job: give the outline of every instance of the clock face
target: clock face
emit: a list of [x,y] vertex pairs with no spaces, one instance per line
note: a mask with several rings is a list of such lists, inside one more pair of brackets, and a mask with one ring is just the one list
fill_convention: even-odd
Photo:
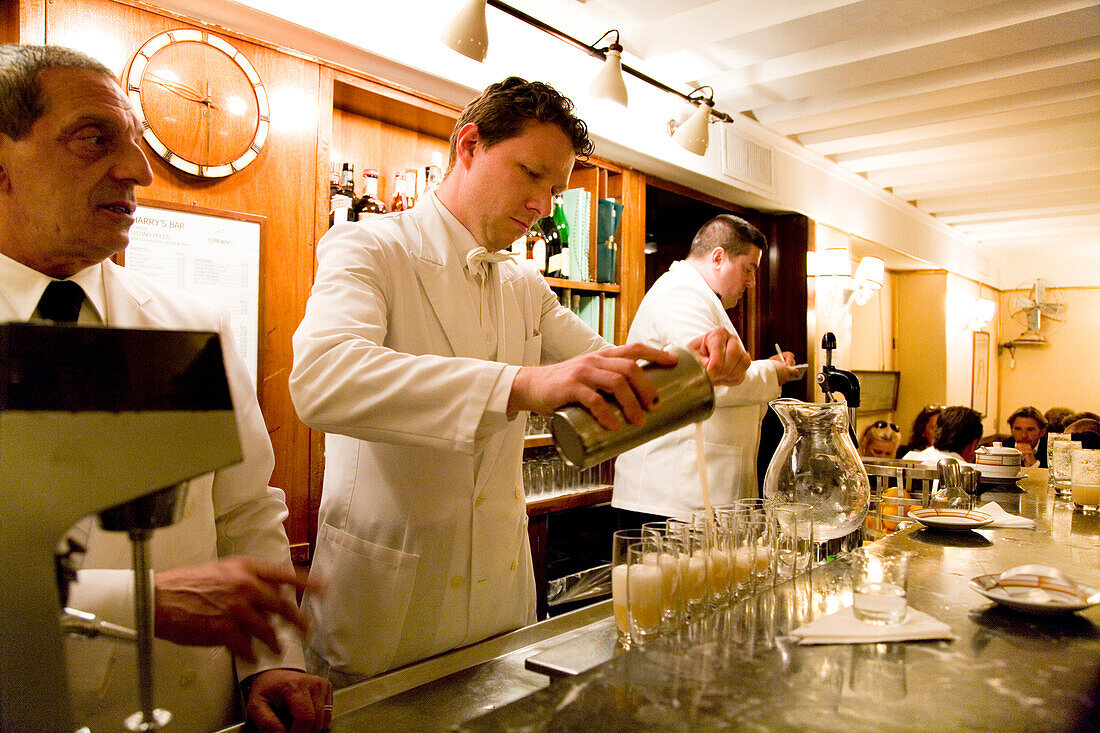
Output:
[[127,78],[127,92],[145,128],[144,139],[165,162],[186,173],[202,177],[223,177],[242,169],[256,158],[266,139],[269,125],[269,109],[266,91],[253,66],[229,43],[204,31],[179,29],[160,34],[147,41],[134,57]]

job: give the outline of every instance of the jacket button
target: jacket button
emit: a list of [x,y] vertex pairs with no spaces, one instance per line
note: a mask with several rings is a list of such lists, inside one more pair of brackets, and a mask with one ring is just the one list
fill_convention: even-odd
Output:
[[511,570],[514,571],[517,569],[518,565],[518,561],[514,560],[513,560],[510,567]]
[[515,496],[518,500],[523,498],[523,492],[521,487],[517,486],[515,489]]
[[451,586],[455,589],[461,588],[464,582],[464,576],[460,575],[456,575],[451,578]]
[[479,506],[483,504],[485,500],[484,494],[480,494],[476,497],[475,502],[475,506]]

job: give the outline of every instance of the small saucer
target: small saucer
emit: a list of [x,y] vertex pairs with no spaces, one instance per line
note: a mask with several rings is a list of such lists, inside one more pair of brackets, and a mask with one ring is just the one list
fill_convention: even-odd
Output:
[[[989,574],[977,576],[969,581],[969,586],[978,593],[1000,604],[1015,610],[1038,614],[1053,614],[1068,613],[1083,610],[1100,603],[1100,591],[1092,587],[1076,584],[1063,576],[1056,569],[1039,566],[1024,566],[998,575]],[[1032,572],[1014,572],[1027,569]]]
[[949,531],[962,531],[976,529],[987,525],[993,522],[994,518],[989,514],[974,510],[948,509],[936,508],[911,509],[909,516],[928,528]]

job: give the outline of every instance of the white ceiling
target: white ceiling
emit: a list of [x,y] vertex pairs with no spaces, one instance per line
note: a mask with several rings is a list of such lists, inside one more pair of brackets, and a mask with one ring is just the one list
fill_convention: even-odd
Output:
[[717,109],[731,113],[741,112],[864,177],[968,235],[995,257],[1015,257],[1056,244],[1063,255],[1076,248],[1100,248],[1100,9],[1096,0],[607,0],[518,0],[508,3],[589,43],[610,27],[620,30],[625,62],[684,92],[704,83],[714,88]]

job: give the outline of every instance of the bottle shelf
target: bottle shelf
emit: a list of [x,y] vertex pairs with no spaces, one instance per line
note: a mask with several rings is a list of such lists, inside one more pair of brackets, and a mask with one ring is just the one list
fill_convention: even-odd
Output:
[[550,434],[545,434],[541,435],[533,435],[525,436],[524,441],[524,448],[530,448],[548,446],[554,445],[553,439]]
[[586,281],[576,281],[550,277],[546,277],[545,280],[551,288],[557,288],[591,292],[597,292],[620,293],[622,289],[620,285],[616,283],[601,283]]

